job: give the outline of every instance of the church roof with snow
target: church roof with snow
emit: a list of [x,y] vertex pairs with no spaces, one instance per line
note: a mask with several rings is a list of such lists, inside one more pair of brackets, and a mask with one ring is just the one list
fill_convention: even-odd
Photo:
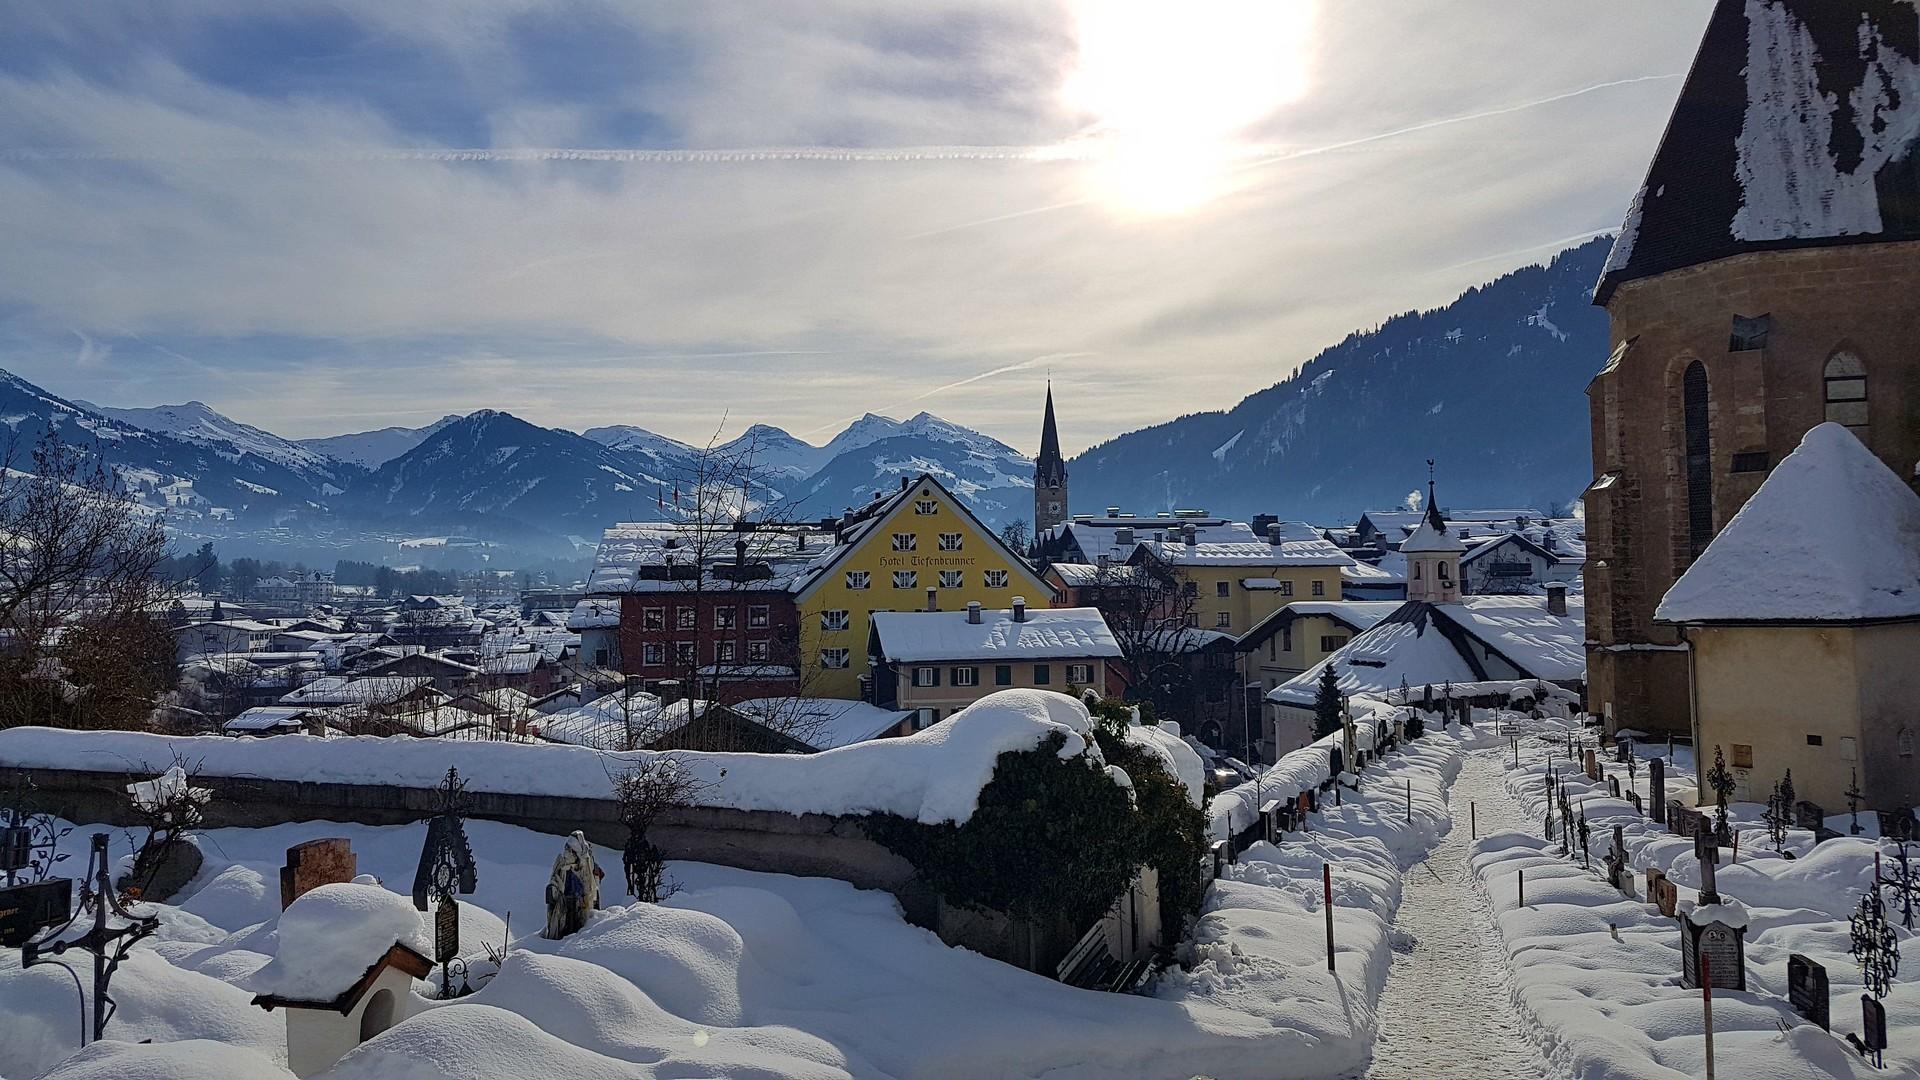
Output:
[[1661,601],[1655,619],[1675,623],[1795,623],[1858,622],[1920,618],[1920,498],[1846,428],[1827,422],[1809,431],[1798,448],[1783,460]]
[[1719,0],[1648,177],[1631,207],[1597,290],[1596,302],[1606,304],[1619,284],[1748,252],[1920,238],[1920,101],[1920,16],[1912,0]]

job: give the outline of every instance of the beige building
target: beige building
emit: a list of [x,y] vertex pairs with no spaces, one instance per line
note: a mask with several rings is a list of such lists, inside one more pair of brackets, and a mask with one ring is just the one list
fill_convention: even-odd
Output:
[[1277,524],[1263,540],[1211,542],[1200,539],[1197,528],[1185,526],[1165,540],[1144,540],[1137,544],[1131,561],[1136,564],[1151,561],[1172,570],[1187,595],[1183,610],[1190,626],[1238,637],[1278,610],[1298,600],[1337,600],[1342,597],[1343,569],[1353,560],[1328,540],[1286,540]]
[[1121,691],[1110,663],[1122,656],[1119,644],[1099,611],[1092,608],[1029,608],[1020,597],[1006,610],[985,610],[977,602],[960,611],[874,612],[868,658],[873,678],[874,702],[880,708],[912,712],[915,717],[896,735],[918,730],[951,716],[984,696],[1009,688],[1035,688],[1075,694],[1090,688],[1108,697]]
[[1611,314],[1613,351],[1589,388],[1595,479],[1585,498],[1589,552],[1585,568],[1591,709],[1606,716],[1608,728],[1682,732],[1688,727],[1688,656],[1676,627],[1655,621],[1655,606],[1808,430],[1825,421],[1842,423],[1909,485],[1920,457],[1920,310],[1912,301],[1920,273],[1920,127],[1910,122],[1913,103],[1889,94],[1876,73],[1912,70],[1913,10],[1911,4],[1845,4],[1822,0],[1719,0],[1663,141],[1620,235],[1595,297]]
[[[1375,626],[1402,606],[1402,601],[1307,601],[1298,601],[1274,613],[1240,638],[1241,665],[1246,684],[1256,687],[1262,699],[1346,646],[1353,638]],[[1281,718],[1278,707],[1268,704],[1262,726],[1261,761],[1277,760],[1277,755],[1312,741],[1310,723],[1303,723],[1296,713]]]
[[1720,747],[1737,781],[1736,800],[1763,802],[1790,769],[1797,795],[1832,812],[1846,805],[1846,792],[1856,780],[1869,808],[1892,809],[1920,803],[1920,761],[1914,756],[1920,731],[1920,499],[1842,424],[1824,424],[1812,429],[1662,600],[1656,618],[1680,630],[1688,647],[1693,733],[1703,763]]

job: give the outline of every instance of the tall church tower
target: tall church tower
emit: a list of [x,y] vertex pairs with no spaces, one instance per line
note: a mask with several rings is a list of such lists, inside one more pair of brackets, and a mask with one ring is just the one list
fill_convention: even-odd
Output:
[[1047,388],[1041,445],[1035,464],[1034,485],[1035,493],[1034,516],[1034,530],[1036,538],[1046,531],[1063,525],[1068,519],[1068,475],[1060,448],[1050,381]]
[[1466,549],[1461,541],[1449,535],[1446,523],[1437,506],[1433,482],[1430,478],[1426,518],[1398,549],[1407,559],[1407,600],[1437,603],[1450,603],[1460,600],[1459,562]]

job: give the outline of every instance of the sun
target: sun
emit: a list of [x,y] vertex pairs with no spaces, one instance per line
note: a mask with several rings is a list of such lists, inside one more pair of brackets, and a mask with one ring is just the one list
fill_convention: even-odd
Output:
[[1222,193],[1244,132],[1284,105],[1302,98],[1308,88],[1309,42],[1316,0],[1082,0],[1076,10],[1078,55],[1061,91],[1067,108],[1092,120],[1075,147],[1091,158],[1098,201],[1139,215],[1189,212]]

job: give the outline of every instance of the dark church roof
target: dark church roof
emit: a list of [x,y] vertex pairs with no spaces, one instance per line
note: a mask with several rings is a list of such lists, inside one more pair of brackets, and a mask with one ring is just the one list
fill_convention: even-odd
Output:
[[1605,304],[1620,283],[1749,252],[1920,238],[1920,84],[1920,11],[1913,0],[1720,0],[1644,186],[1634,202],[1597,290],[1596,303]]

